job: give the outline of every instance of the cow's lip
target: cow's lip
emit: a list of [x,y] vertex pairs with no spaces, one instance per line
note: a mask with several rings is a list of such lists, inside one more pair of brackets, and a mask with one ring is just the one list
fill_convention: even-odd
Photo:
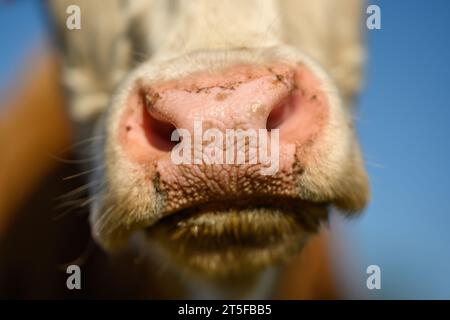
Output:
[[147,229],[147,233],[150,238],[160,243],[181,264],[187,265],[193,269],[216,276],[235,272],[241,274],[242,268],[257,269],[284,260],[301,249],[307,236],[317,231],[322,221],[328,218],[328,205],[324,203],[313,203],[291,198],[275,197],[256,197],[249,199],[230,199],[193,206],[173,213],[163,218]]
[[[260,228],[265,228],[266,232],[271,228],[274,233],[277,227],[284,227],[279,225],[273,225],[274,222],[281,222],[278,218],[285,219],[289,218],[292,223],[296,223],[304,229],[311,232],[316,230],[320,222],[325,219],[324,212],[329,204],[323,203],[316,203],[297,199],[289,197],[273,196],[262,196],[260,197],[245,198],[239,199],[235,198],[225,199],[192,205],[171,213],[163,217],[148,229],[151,234],[154,230],[163,227],[171,231],[176,231],[176,229],[195,229],[190,235],[194,237],[211,236],[220,236],[227,235],[228,227],[233,228],[239,226],[243,227],[248,224],[247,232],[257,231],[261,233],[261,229],[257,230],[252,230],[251,223],[257,223]],[[265,221],[259,221],[258,213],[275,220],[266,222],[274,227],[267,226]],[[254,216],[250,217],[248,211],[255,211]],[[215,229],[218,225],[224,226],[223,230]],[[229,235],[236,234],[234,229]],[[233,219],[234,226],[229,225]],[[176,234],[175,239],[182,235]],[[239,216],[245,212],[246,215]]]

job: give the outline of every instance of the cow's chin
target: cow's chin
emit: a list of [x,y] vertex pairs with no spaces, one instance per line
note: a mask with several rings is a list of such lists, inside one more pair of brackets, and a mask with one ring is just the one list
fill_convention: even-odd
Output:
[[227,201],[199,205],[179,211],[159,220],[156,224],[146,230],[147,237],[153,242],[157,242],[164,250],[177,266],[202,277],[227,280],[234,277],[242,277],[254,275],[270,266],[279,265],[300,251],[310,235],[317,231],[322,221],[326,220],[328,216],[328,205],[305,202],[295,199],[264,198],[235,201],[231,198]]

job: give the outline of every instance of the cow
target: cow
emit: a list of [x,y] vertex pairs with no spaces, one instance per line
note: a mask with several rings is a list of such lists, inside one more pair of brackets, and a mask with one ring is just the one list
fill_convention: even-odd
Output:
[[[177,278],[187,298],[241,298],[270,297],[270,291],[285,263],[301,252],[308,240],[328,219],[330,210],[335,209],[348,216],[362,211],[369,200],[369,184],[354,127],[352,101],[359,90],[364,53],[361,37],[362,4],[357,0],[194,0],[135,0],[131,1],[49,0],[48,6],[60,55],[62,78],[69,113],[81,140],[91,140],[88,157],[90,220],[93,239],[112,257],[127,249],[149,260],[149,274],[155,261],[164,267],[168,280]],[[205,140],[183,150],[183,155],[190,154],[192,162],[175,163],[173,155],[188,138],[196,134],[196,120],[216,134],[234,130],[262,132],[269,141],[275,141],[268,152],[276,155],[277,169],[264,173],[265,163],[258,161],[209,163],[197,154],[197,147],[207,148]],[[254,144],[244,138],[244,158],[263,154],[262,144]],[[68,28],[67,20],[79,10],[80,28]]]

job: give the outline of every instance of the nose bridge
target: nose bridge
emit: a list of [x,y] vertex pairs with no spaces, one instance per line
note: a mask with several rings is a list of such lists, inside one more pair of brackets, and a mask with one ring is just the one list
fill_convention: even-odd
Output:
[[293,87],[293,80],[288,76],[282,77],[276,74],[269,73],[247,81],[241,80],[225,84],[217,83],[213,85],[196,86],[188,88],[177,88],[168,89],[159,94],[160,100],[154,110],[163,118],[170,122],[178,129],[186,129],[190,131],[194,130],[194,123],[200,121],[209,128],[216,128],[220,130],[233,129],[264,129],[270,112],[289,95]]

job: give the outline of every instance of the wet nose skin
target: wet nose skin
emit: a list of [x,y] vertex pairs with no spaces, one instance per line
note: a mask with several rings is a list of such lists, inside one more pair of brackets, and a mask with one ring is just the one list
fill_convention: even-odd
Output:
[[294,86],[293,72],[286,68],[282,68],[266,70],[249,70],[241,67],[219,76],[198,75],[193,77],[183,84],[174,84],[151,88],[146,95],[147,110],[151,116],[159,120],[171,123],[174,127],[186,129],[192,131],[195,120],[201,120],[204,126],[217,128],[221,130],[230,129],[266,129],[268,116],[277,107],[282,107],[283,102],[287,106],[287,100]]
[[268,66],[236,66],[218,73],[210,74],[206,72],[190,75],[189,77],[173,81],[139,86],[131,94],[119,128],[119,140],[127,156],[133,161],[141,163],[149,163],[167,157],[176,143],[171,140],[171,134],[176,129],[183,129],[193,133],[196,121],[201,121],[203,130],[214,128],[224,132],[228,129],[266,129],[271,130],[276,128],[280,130],[280,148],[290,147],[287,144],[300,145],[306,143],[323,127],[327,116],[326,99],[318,83],[312,74],[303,69],[279,63]]

